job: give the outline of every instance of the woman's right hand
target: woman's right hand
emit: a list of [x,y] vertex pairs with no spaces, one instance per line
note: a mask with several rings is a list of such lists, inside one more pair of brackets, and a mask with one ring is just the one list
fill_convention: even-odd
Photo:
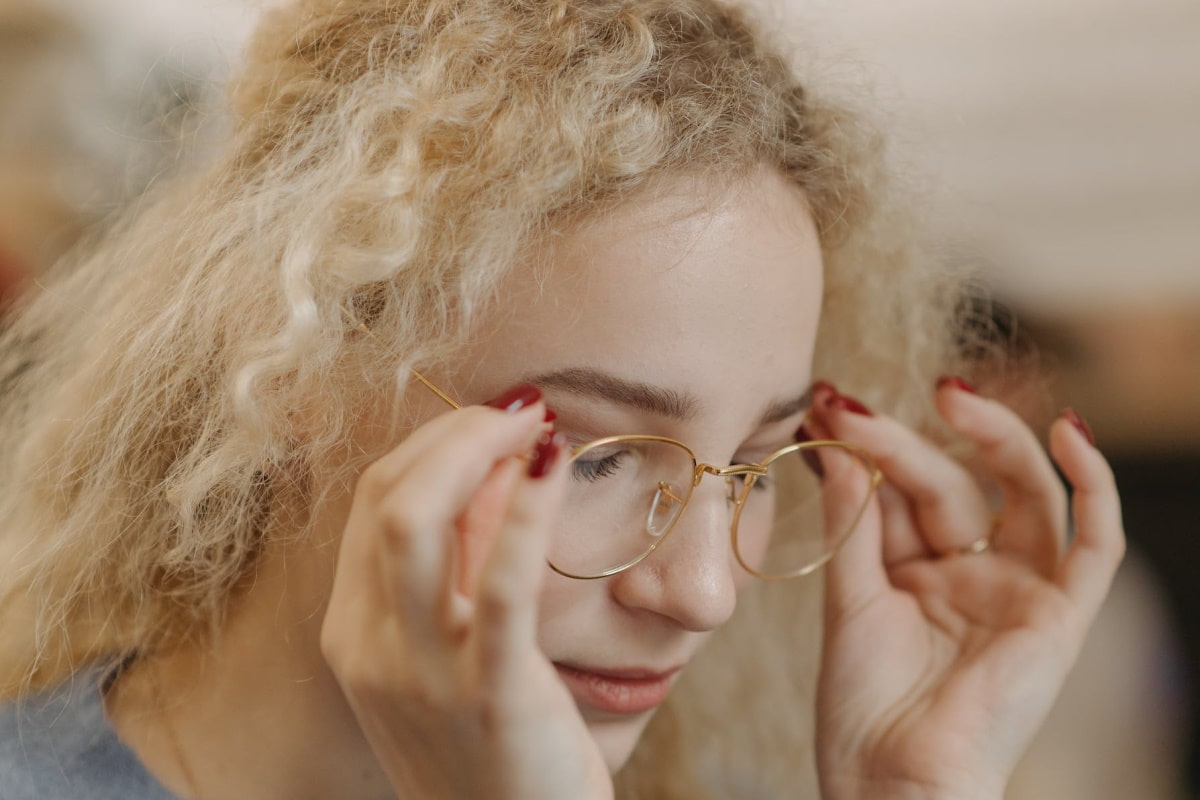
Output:
[[[535,389],[525,387],[526,404],[507,413],[486,407],[468,407],[434,418],[361,474],[342,540],[332,595],[322,628],[321,647],[386,775],[400,798],[513,798],[517,800],[612,797],[613,787],[607,768],[570,695],[536,644],[537,606],[551,528],[564,492],[566,476],[561,437],[548,437],[544,408]],[[529,475],[539,461],[547,470],[540,478]],[[534,463],[521,457],[536,449]]]

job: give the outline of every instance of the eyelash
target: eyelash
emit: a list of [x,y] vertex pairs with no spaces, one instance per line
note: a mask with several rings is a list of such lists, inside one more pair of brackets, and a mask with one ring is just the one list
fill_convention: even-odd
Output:
[[[577,460],[571,464],[573,478],[593,483],[616,474],[625,453],[621,452],[603,458],[589,461],[585,460]],[[774,489],[773,482],[764,476],[760,476],[753,486],[752,491],[766,491]],[[744,482],[746,475],[734,476],[736,480]]]
[[577,460],[572,463],[572,471],[573,477],[590,482],[594,482],[610,476],[616,472],[625,453],[619,452],[598,460]]
[[[774,482],[765,476],[759,476],[752,488],[754,492],[770,490],[774,488]],[[744,483],[747,476],[743,475],[737,477],[737,479]]]

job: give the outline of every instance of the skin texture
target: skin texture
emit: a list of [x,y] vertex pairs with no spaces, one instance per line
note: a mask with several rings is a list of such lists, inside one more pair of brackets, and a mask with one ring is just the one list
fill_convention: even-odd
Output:
[[[663,435],[688,443],[701,460],[720,465],[753,459],[790,442],[803,412],[761,428],[755,424],[768,405],[801,397],[811,381],[811,364],[821,293],[821,259],[817,236],[798,192],[767,172],[753,182],[713,196],[713,189],[685,178],[580,230],[551,254],[557,266],[541,289],[515,291],[517,312],[506,323],[504,337],[492,337],[477,350],[479,395],[490,396],[512,379],[572,367],[587,367],[696,398],[695,415],[683,421],[568,392],[548,388],[545,401],[559,413],[556,425],[575,445],[602,435],[640,433]],[[596,669],[645,668],[659,671],[687,664],[709,633],[727,621],[749,576],[734,563],[722,483],[711,478],[702,482],[671,538],[643,564],[604,581],[578,581],[547,573],[540,602],[538,642],[551,661]],[[584,706],[580,709],[610,768],[624,763],[651,714],[618,716]],[[789,342],[785,347],[763,346],[769,342]]]
[[[1035,435],[1006,406],[949,385],[936,390],[937,407],[950,426],[977,444],[980,456],[1003,491],[1004,509],[992,527],[983,493],[965,469],[892,420],[841,409],[822,391],[814,401],[820,428],[875,452],[890,484],[868,510],[860,531],[829,565],[825,613],[826,633],[818,695],[819,769],[824,797],[999,798],[1017,761],[1044,718],[1075,659],[1125,549],[1119,505],[1111,470],[1089,440],[1066,418],[1057,419],[1050,431],[1050,451],[1074,490],[1075,539],[1065,547],[1066,497]],[[992,548],[981,554],[955,554],[991,531]],[[836,474],[826,481],[827,495],[838,493]]]
[[[120,732],[168,786],[183,794],[270,797],[385,797],[390,783],[409,796],[580,797],[579,786],[591,785],[599,797],[611,792],[606,772],[624,763],[651,714],[617,715],[575,705],[550,666],[553,661],[594,668],[668,668],[684,665],[735,607],[737,590],[750,580],[733,560],[722,488],[713,480],[701,485],[670,541],[638,568],[608,580],[577,582],[549,572],[534,537],[516,535],[522,548],[497,564],[488,561],[511,524],[494,520],[456,538],[454,518],[489,519],[480,508],[520,505],[528,519],[515,529],[547,531],[566,475],[562,465],[543,481],[528,481],[512,465],[542,431],[542,404],[515,416],[477,407],[454,413],[419,385],[410,392],[412,414],[428,421],[344,493],[323,505],[314,542],[268,553],[251,590],[231,615],[218,653],[185,652],[143,663],[124,679],[108,705]],[[761,428],[756,423],[767,405],[800,397],[808,387],[821,293],[821,255],[801,193],[767,170],[731,187],[686,177],[666,181],[602,218],[589,220],[537,258],[551,269],[517,278],[502,290],[509,299],[460,360],[460,370],[429,375],[465,404],[481,403],[538,373],[581,366],[693,396],[697,408],[686,422],[548,387],[545,400],[559,413],[557,428],[575,439],[615,433],[660,433],[686,442],[706,461],[722,464],[788,444],[803,413]],[[137,710],[155,682],[173,701],[165,714]],[[494,727],[502,717],[510,732],[471,750],[469,732]],[[514,752],[548,756],[519,770],[501,765]],[[528,775],[559,775],[561,783],[530,788]],[[477,576],[446,577],[451,558]],[[522,630],[483,640],[482,631],[509,631],[493,614]],[[163,729],[171,729],[187,758],[174,754]],[[447,552],[460,539],[470,543],[472,552]],[[487,676],[499,659],[509,677]],[[445,783],[474,775],[481,785]],[[447,601],[451,585],[466,591]]]
[[[711,464],[751,461],[791,441],[804,411],[762,426],[763,410],[798,398],[809,387],[822,284],[819,242],[801,195],[774,173],[764,169],[729,187],[686,176],[663,181],[610,213],[586,220],[530,259],[550,269],[525,271],[500,290],[506,301],[451,369],[429,376],[469,407],[452,412],[419,385],[405,399],[419,426],[391,452],[319,507],[314,538],[267,552],[249,590],[232,611],[218,650],[186,649],[140,662],[107,699],[117,730],[167,786],[184,796],[509,798],[612,797],[609,772],[624,763],[652,714],[604,712],[559,680],[555,664],[602,670],[682,668],[729,615],[749,578],[733,560],[723,489],[717,481],[702,482],[670,539],[641,564],[610,579],[577,582],[551,573],[544,559],[570,476],[563,458],[543,479],[529,479],[523,457],[547,430],[541,401],[515,414],[474,406],[553,370],[588,369],[668,390],[695,402],[680,420],[546,382],[545,399],[571,444],[613,433],[659,434],[681,440]],[[855,412],[828,388],[815,392],[812,426],[816,435],[841,437],[876,453],[887,483],[828,572],[825,641],[818,701],[818,759],[824,797],[1000,797],[1008,773],[1057,693],[1121,555],[1122,539],[1116,494],[1104,459],[1066,420],[1055,423],[1050,442],[1057,461],[1076,488],[1077,537],[1063,556],[1065,496],[1035,436],[1000,405],[948,385],[937,392],[938,407],[951,426],[975,442],[1006,493],[996,553],[943,557],[988,533],[992,514],[965,470],[896,422]],[[863,475],[825,462],[827,504],[835,517]]]

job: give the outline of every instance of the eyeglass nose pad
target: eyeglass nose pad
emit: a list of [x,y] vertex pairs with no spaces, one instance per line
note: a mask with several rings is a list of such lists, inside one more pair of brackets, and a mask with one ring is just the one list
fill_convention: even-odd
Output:
[[739,502],[740,498],[737,483],[735,476],[729,476],[725,477],[727,490],[726,497],[727,502],[731,508],[736,506]]
[[[740,476],[734,476],[732,475],[725,477],[727,489],[726,500],[731,507],[736,507],[742,502],[749,491],[758,480],[759,476],[753,473],[748,473]],[[739,492],[739,477],[740,477],[741,487]]]
[[646,532],[656,538],[665,534],[683,502],[683,499],[673,486],[665,482],[659,482],[658,487],[653,497],[646,523]]

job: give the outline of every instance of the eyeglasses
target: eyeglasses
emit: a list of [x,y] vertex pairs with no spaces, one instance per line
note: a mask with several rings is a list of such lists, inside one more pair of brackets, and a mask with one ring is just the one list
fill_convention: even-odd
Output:
[[[803,441],[784,446],[756,463],[720,467],[700,461],[687,444],[655,435],[614,435],[591,441],[571,449],[568,495],[547,557],[550,568],[565,577],[583,580],[606,578],[634,567],[660,548],[677,526],[705,475],[723,480],[724,512],[728,517],[733,552],[742,569],[763,580],[781,580],[808,575],[826,564],[855,530],[883,476],[869,453],[856,446],[836,440]],[[837,476],[843,490],[836,509],[826,513],[822,485],[826,477]],[[410,370],[414,377],[452,409],[462,405],[418,371]],[[360,323],[356,326],[374,339],[370,330]]]

